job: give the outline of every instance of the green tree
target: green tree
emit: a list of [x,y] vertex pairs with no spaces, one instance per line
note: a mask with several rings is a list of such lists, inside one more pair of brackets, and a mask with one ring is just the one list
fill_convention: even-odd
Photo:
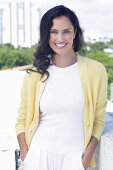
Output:
[[88,56],[90,58],[98,61],[104,64],[105,67],[108,75],[108,99],[110,99],[110,83],[113,83],[113,59],[108,56],[110,55],[102,51],[98,51],[94,53],[94,52],[89,53]]

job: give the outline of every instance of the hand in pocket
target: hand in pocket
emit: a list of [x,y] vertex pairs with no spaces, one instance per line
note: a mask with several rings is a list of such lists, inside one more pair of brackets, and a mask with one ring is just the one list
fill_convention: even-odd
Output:
[[27,155],[28,151],[27,147],[26,149],[25,147],[23,150],[22,148],[21,155],[21,160],[24,161]]
[[85,157],[81,157],[81,160],[84,170],[87,170],[88,167],[86,162],[84,158]]

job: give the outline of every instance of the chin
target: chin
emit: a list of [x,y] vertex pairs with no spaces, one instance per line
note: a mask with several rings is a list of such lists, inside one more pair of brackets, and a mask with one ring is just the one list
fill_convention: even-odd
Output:
[[54,50],[55,53],[61,55],[67,54],[68,51],[64,50],[66,51],[62,51]]
[[56,52],[56,54],[61,55],[65,55],[67,53],[60,53]]

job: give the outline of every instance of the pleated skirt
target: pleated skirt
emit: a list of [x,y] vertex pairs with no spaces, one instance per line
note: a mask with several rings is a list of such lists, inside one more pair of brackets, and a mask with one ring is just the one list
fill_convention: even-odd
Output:
[[31,142],[31,144],[27,154],[23,162],[23,169],[26,170],[84,170],[83,164],[82,163],[82,159],[83,151],[82,149],[78,149],[74,148],[70,150],[68,149],[58,150],[58,149],[54,147],[54,148],[47,145],[42,144],[38,142]]

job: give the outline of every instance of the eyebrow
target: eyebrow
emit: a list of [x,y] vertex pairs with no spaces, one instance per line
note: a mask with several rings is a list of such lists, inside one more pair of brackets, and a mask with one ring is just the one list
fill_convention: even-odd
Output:
[[[63,31],[72,29],[74,28],[66,28],[68,29],[64,29]],[[54,29],[50,29],[52,30],[59,31],[57,30],[53,28]]]

